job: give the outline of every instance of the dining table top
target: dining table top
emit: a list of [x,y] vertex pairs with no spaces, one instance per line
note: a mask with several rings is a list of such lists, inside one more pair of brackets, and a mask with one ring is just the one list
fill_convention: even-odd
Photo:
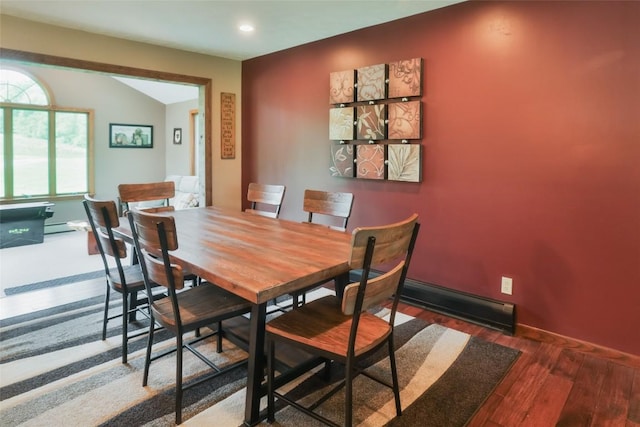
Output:
[[[165,213],[175,218],[179,248],[171,253],[172,259],[190,272],[256,304],[265,303],[277,297],[305,288],[348,272],[351,246],[351,234],[320,225],[265,217],[249,213],[214,207],[193,208]],[[128,221],[120,221],[120,234],[131,236]]]

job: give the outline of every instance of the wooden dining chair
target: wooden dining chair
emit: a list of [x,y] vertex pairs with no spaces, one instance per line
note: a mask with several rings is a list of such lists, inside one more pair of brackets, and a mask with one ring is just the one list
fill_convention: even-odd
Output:
[[[129,321],[133,320],[135,312],[140,312],[149,319],[148,302],[147,293],[142,272],[140,265],[123,265],[123,259],[127,258],[127,246],[123,240],[114,235],[113,229],[119,227],[119,218],[115,202],[111,200],[98,200],[85,194],[83,203],[90,226],[96,241],[96,245],[103,262],[107,286],[105,297],[102,333],[102,340],[106,340],[107,328],[107,323],[115,318],[122,317],[122,363],[127,363],[128,348],[128,340],[148,332],[147,327],[130,333],[128,329]],[[110,296],[112,290],[122,295],[122,311],[115,315],[109,316]],[[109,262],[111,258],[115,263],[115,267],[111,266]],[[138,294],[144,294],[144,298],[138,300]]]
[[285,185],[279,185],[250,183],[248,187],[247,199],[251,204],[251,208],[244,210],[247,212],[277,219],[285,192]]
[[170,205],[170,199],[175,197],[175,181],[164,181],[160,182],[125,184],[118,185],[119,201],[119,212],[122,217],[135,203],[137,207],[142,207],[156,212],[166,210],[174,210]]
[[[206,281],[193,288],[185,288],[182,267],[171,262],[169,253],[178,249],[178,240],[174,217],[167,215],[159,215],[135,209],[128,213],[135,246],[141,262],[145,285],[149,288],[154,282],[167,289],[169,297],[163,299],[152,300],[150,304],[151,309],[152,325],[150,329],[143,378],[143,386],[147,385],[150,366],[152,361],[176,351],[176,380],[175,403],[176,424],[182,424],[182,397],[185,390],[227,372],[246,363],[247,359],[227,365],[223,368],[219,367],[192,345],[213,336],[217,336],[217,352],[222,352],[223,321],[250,312],[251,303]],[[184,385],[182,376],[183,356],[183,349],[189,350],[210,367],[213,371]],[[154,332],[156,322],[174,334],[176,339],[176,347],[152,356]],[[209,334],[200,335],[199,329],[217,325]],[[196,331],[195,339],[184,341],[184,334]]]
[[[397,416],[402,415],[393,340],[394,322],[401,292],[419,229],[418,216],[414,214],[406,220],[386,226],[356,228],[352,234],[352,247],[350,265],[351,269],[362,269],[361,281],[347,285],[341,300],[336,296],[328,296],[313,301],[273,319],[266,324],[267,356],[268,419],[275,422],[275,398],[328,425],[338,425],[315,410],[320,404],[339,390],[345,387],[344,414],[344,425],[352,426],[352,410],[353,380],[357,375],[362,374],[393,390]],[[305,404],[276,390],[294,379],[287,371],[276,363],[276,343],[288,345],[286,349],[297,348],[326,360],[327,373],[332,363],[339,363],[345,365],[345,376],[313,404]],[[367,371],[365,366],[359,366],[363,360],[385,345],[387,346],[391,373],[391,383]],[[391,310],[386,320],[366,310],[391,302]],[[371,276],[372,266],[392,266],[376,277]],[[278,377],[274,376],[277,369],[283,373]]]
[[[308,213],[307,223],[315,225],[325,226],[340,231],[345,231],[351,214],[354,197],[352,193],[338,192],[332,192],[307,189],[304,194],[303,205],[303,210]],[[275,304],[280,311],[298,307],[306,302],[306,291],[291,292],[291,303],[283,305]],[[314,223],[314,214],[318,218],[319,215],[326,218],[330,221],[337,219],[339,220],[339,225],[329,225]],[[332,280],[326,280],[315,285],[311,288],[316,288]]]
[[[168,181],[146,183],[124,184],[118,185],[119,198],[120,204],[120,215],[122,216],[134,206],[138,209],[143,209],[150,213],[168,213],[174,211],[175,207],[170,205],[170,199],[175,198],[175,181],[170,180]],[[195,286],[199,284],[201,280],[198,276],[188,271],[185,271],[185,280],[189,281]],[[131,260],[132,263],[138,263],[134,256]]]
[[326,218],[335,217],[340,221],[339,225],[329,225],[330,227],[341,231],[345,231],[351,214],[354,197],[352,193],[338,192],[332,192],[306,189],[304,195],[303,206],[303,210],[308,213],[308,217],[307,222],[314,223],[314,216],[322,215]]

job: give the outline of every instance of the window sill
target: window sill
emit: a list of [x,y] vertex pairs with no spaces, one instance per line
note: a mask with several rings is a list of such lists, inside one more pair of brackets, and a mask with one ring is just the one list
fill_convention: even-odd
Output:
[[0,199],[0,205],[9,204],[19,203],[38,202],[56,202],[80,200],[84,198],[84,193],[80,194],[67,195],[49,196],[44,196],[24,197],[20,198]]

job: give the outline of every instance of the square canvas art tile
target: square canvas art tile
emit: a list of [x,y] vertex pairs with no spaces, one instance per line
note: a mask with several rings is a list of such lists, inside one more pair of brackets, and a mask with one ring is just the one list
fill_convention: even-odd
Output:
[[407,139],[421,139],[422,128],[421,111],[421,101],[410,101],[408,102],[397,102],[388,104],[388,139],[400,140]]
[[330,168],[331,176],[344,177],[354,177],[354,145],[342,144],[343,145],[331,144],[331,158],[332,164]]
[[394,62],[389,64],[389,98],[394,98],[420,96],[422,92],[422,58],[415,58],[413,59]]
[[368,145],[357,145],[357,160],[356,164],[357,168],[357,172],[356,176],[359,178],[385,180],[385,145],[370,144]]
[[329,100],[330,104],[350,103],[355,101],[354,93],[355,94],[355,70],[349,70],[347,71],[334,72],[330,73],[330,98]]
[[357,132],[356,130],[357,139],[362,140],[380,140],[385,139],[387,133],[386,114],[386,106],[382,103],[377,105],[370,105],[358,106],[356,110]]
[[384,99],[386,96],[386,64],[380,64],[378,65],[369,66],[357,69],[357,97],[358,101],[363,101]]
[[387,147],[388,152],[387,167],[387,180],[411,182],[421,182],[421,145],[417,144],[389,144]]
[[329,129],[329,139],[334,140],[353,140],[354,136],[354,107],[346,107],[342,108],[330,108]]

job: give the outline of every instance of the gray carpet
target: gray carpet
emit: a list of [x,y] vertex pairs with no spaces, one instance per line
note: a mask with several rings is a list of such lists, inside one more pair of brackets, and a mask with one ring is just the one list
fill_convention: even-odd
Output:
[[[149,386],[141,387],[144,354],[145,336],[131,343],[129,364],[121,365],[118,322],[111,322],[108,341],[100,341],[102,298],[93,299],[6,320],[0,323],[0,379],[0,409],[2,426],[74,425],[83,426],[173,426],[173,413],[175,358],[166,357],[151,364]],[[403,416],[394,419],[393,394],[365,377],[359,377],[355,385],[355,419],[357,425],[380,426],[441,426],[452,427],[465,425],[508,371],[519,353],[515,350],[481,340],[457,331],[401,315],[396,330],[397,359],[402,391]],[[241,367],[222,377],[185,391],[183,417],[187,426],[238,426],[242,422],[246,371]],[[289,408],[276,412],[276,426],[314,426],[316,422]],[[245,352],[225,342],[225,351],[218,355],[208,344],[203,348],[224,365],[247,356]],[[327,384],[312,374],[295,385],[289,393],[304,396]],[[339,393],[320,407],[322,411],[340,423],[342,398]],[[185,377],[194,379],[206,369],[196,358],[185,357]],[[173,341],[165,332],[158,335],[154,347],[170,346]],[[379,355],[372,369],[386,372],[388,365],[385,355]],[[334,380],[341,370],[333,369]]]

